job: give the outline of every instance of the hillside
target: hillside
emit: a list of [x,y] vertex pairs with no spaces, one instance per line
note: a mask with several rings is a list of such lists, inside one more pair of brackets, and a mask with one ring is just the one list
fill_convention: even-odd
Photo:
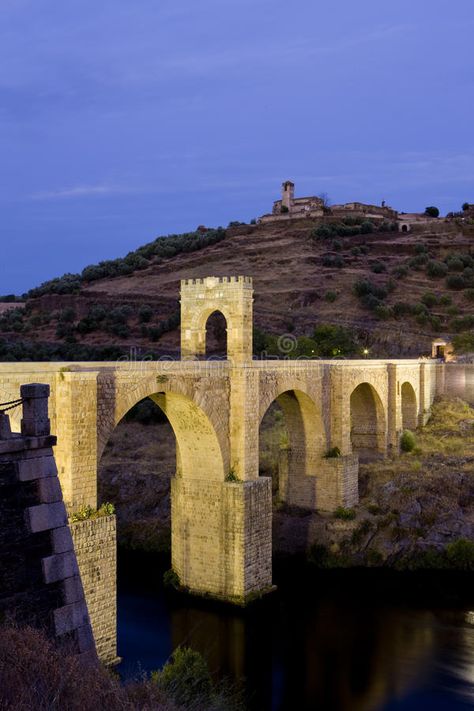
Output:
[[[177,351],[179,344],[179,283],[182,278],[246,274],[254,277],[254,324],[268,334],[310,335],[317,324],[330,323],[348,327],[357,335],[359,343],[369,346],[371,356],[429,354],[431,338],[439,334],[450,335],[471,331],[474,325],[474,225],[447,220],[434,221],[417,233],[400,233],[387,222],[382,228],[354,220],[337,223],[323,218],[253,225],[233,225],[226,230],[200,231],[186,235],[159,239],[120,260],[88,268],[80,275],[67,275],[28,293],[25,306],[13,304],[0,318],[0,337],[9,343],[29,341],[68,345],[71,352],[79,345],[133,347],[160,353]],[[100,276],[109,272],[118,276]]]

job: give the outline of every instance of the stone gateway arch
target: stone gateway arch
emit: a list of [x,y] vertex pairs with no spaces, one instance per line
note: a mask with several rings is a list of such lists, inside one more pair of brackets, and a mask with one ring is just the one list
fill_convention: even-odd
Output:
[[[271,479],[259,476],[259,425],[267,410],[276,401],[281,407],[290,439],[280,459],[280,497],[290,505],[329,512],[338,507],[358,504],[358,456],[398,451],[401,429],[425,424],[433,399],[443,385],[444,363],[424,360],[253,360],[252,355],[252,322],[253,284],[250,277],[209,278],[181,281],[181,360],[48,363],[0,363],[0,400],[15,399],[21,384],[28,382],[48,383],[51,389],[50,406],[51,427],[58,440],[55,454],[65,503],[71,513],[84,505],[97,507],[97,465],[113,429],[133,406],[148,396],[165,412],[176,437],[176,473],[172,481],[172,566],[183,586],[193,592],[241,603],[272,588],[272,506]],[[74,533],[94,634],[107,639],[105,658],[115,658],[115,581],[105,552],[107,544],[111,559],[115,560],[114,541],[110,541],[111,520],[107,524],[107,543],[100,540],[101,519],[88,521],[88,537],[96,525],[97,557],[78,532]],[[227,324],[228,358],[220,361],[204,360],[207,318],[216,311],[222,312]],[[104,586],[87,584],[92,575],[108,582]],[[339,456],[327,456],[331,449]]]

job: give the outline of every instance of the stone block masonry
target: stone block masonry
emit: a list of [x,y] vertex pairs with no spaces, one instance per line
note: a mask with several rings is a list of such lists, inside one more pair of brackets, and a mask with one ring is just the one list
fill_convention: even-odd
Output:
[[21,425],[22,434],[11,433],[9,417],[0,411],[0,571],[0,613],[20,624],[27,624],[44,629],[47,633],[92,662],[97,659],[93,635],[72,539],[67,523],[67,516],[52,449],[57,439],[50,435],[48,413],[49,385],[29,384],[21,387],[23,414]]
[[172,552],[173,568],[178,575],[182,585],[194,593],[208,595],[238,603],[245,603],[250,596],[270,590],[272,584],[271,571],[271,558],[272,540],[271,527],[272,507],[270,479],[264,478],[254,481],[234,482],[193,481],[176,477],[172,482]]
[[116,518],[112,515],[71,523],[70,528],[91,622],[93,632],[96,642],[98,656],[105,664],[113,664],[119,661],[117,657],[116,618],[116,577],[117,573],[116,552]]

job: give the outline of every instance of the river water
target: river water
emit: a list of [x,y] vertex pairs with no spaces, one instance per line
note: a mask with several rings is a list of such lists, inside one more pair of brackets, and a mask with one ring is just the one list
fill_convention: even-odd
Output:
[[322,572],[310,570],[295,562],[275,565],[274,576],[279,591],[245,610],[165,592],[161,583],[164,563],[153,557],[136,555],[119,561],[118,642],[122,676],[127,677],[162,666],[176,646],[182,644],[193,647],[205,656],[215,677],[243,683],[249,711],[298,710],[339,711],[458,711],[474,708],[474,592],[471,578],[464,576],[449,578],[409,576],[383,576],[375,571]]

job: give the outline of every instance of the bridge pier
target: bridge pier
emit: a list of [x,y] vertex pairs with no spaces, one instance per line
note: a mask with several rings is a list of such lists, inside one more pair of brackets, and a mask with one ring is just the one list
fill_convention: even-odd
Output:
[[271,561],[272,553],[272,513],[271,480],[267,478],[251,481],[225,482],[206,480],[197,480],[175,477],[171,484],[172,526],[172,567],[179,577],[180,584],[192,593],[244,604],[252,597],[269,591],[272,587]]
[[338,506],[351,507],[358,503],[358,456],[353,454],[330,458],[320,458],[314,462],[312,472],[304,474],[305,459],[295,450],[289,448],[280,450],[279,467],[279,485],[280,499],[288,505],[306,509],[328,512],[334,511]]

